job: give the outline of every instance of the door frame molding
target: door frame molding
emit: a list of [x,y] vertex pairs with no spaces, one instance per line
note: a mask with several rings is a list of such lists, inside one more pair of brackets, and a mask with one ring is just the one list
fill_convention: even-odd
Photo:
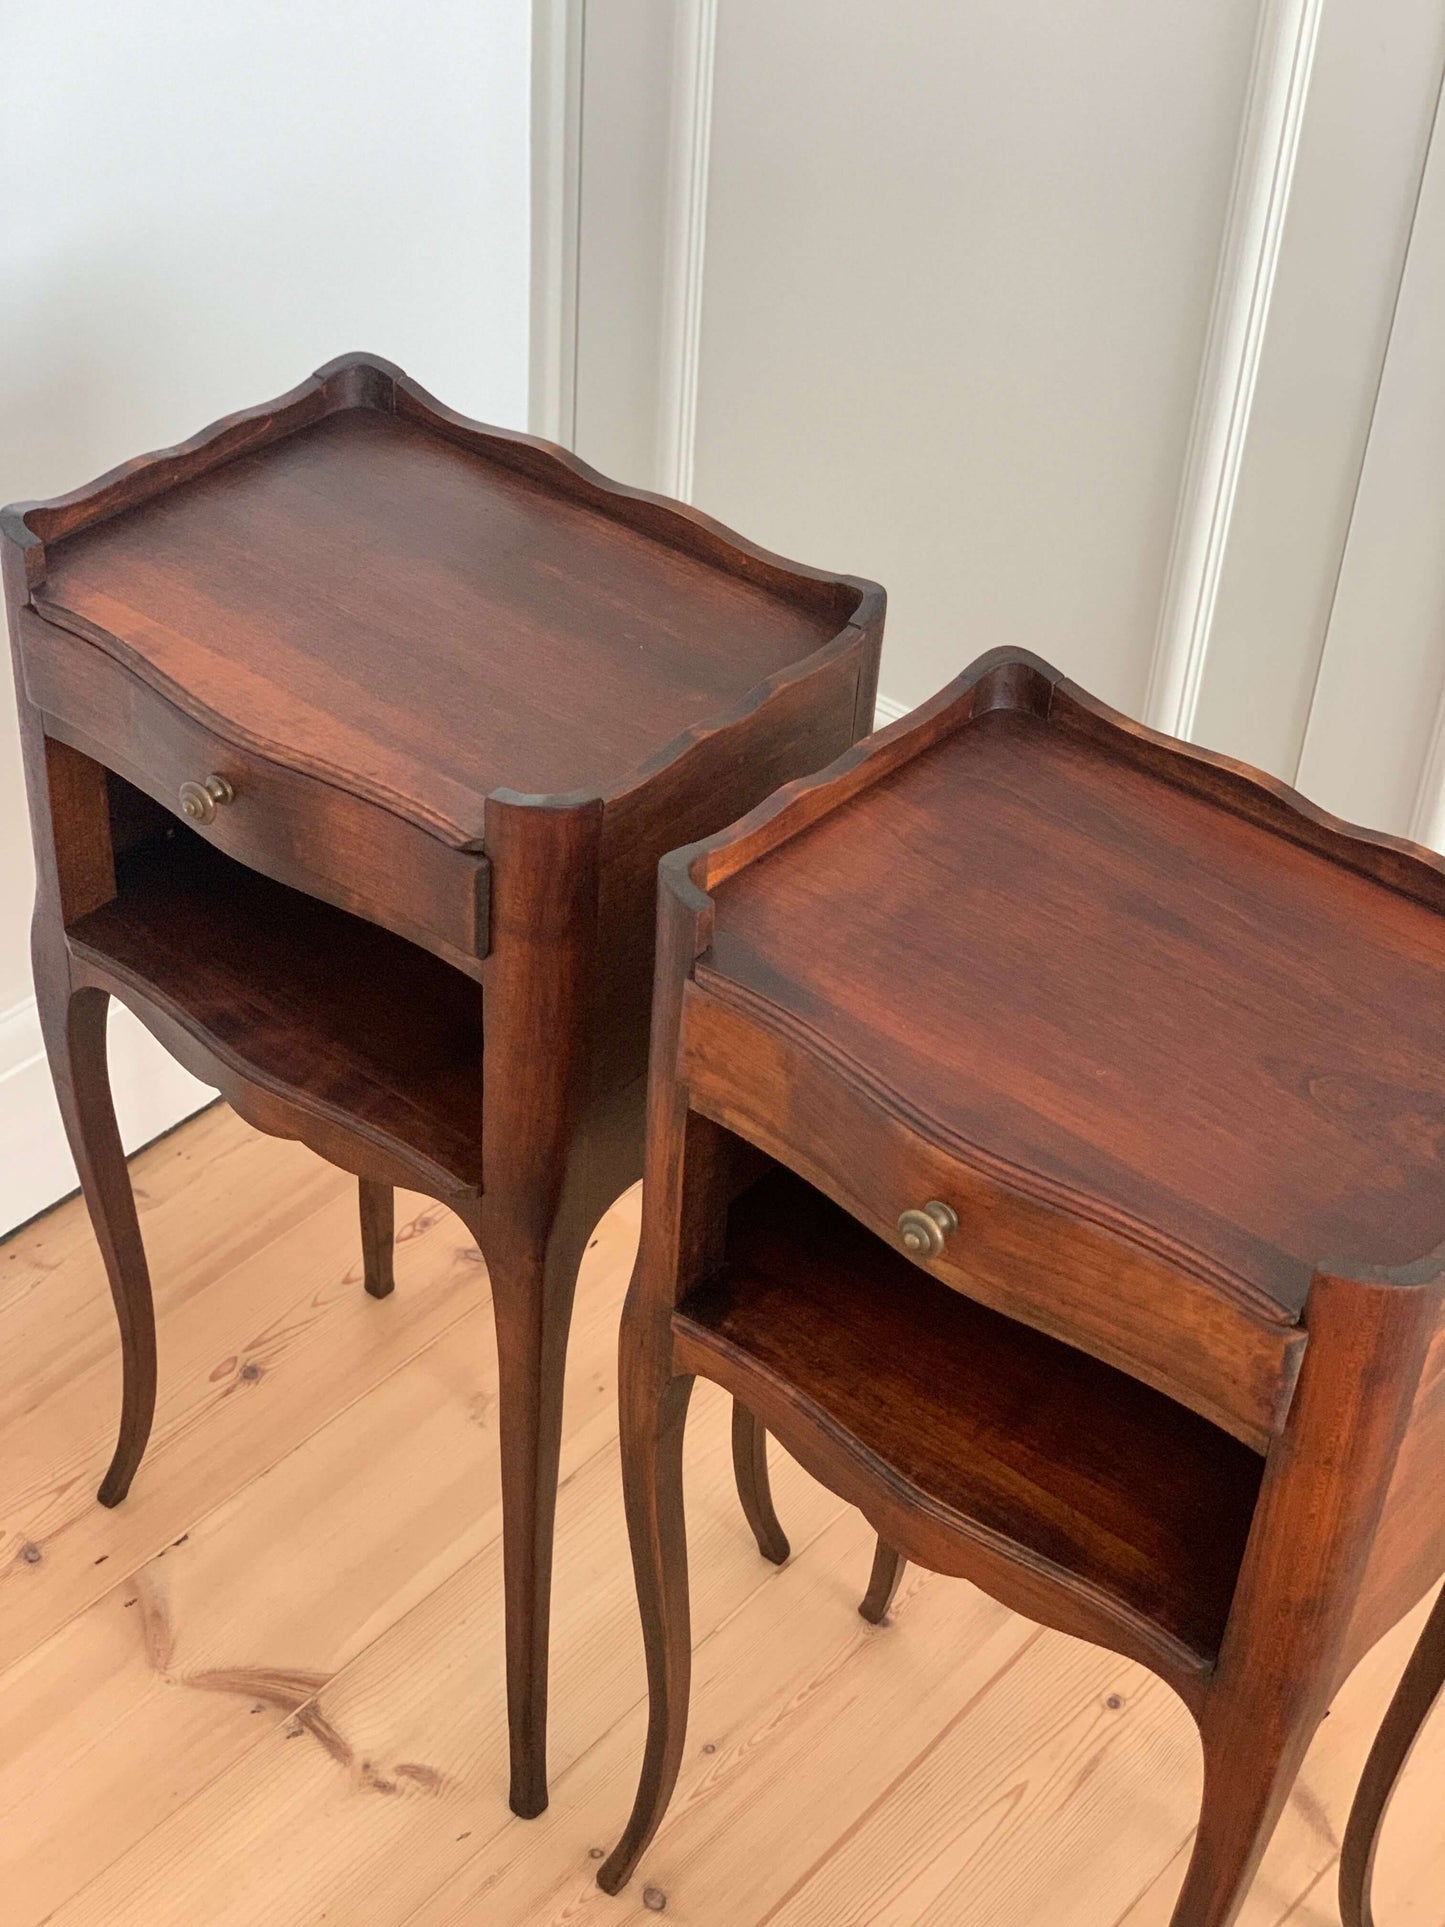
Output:
[[[1445,682],[1442,683],[1418,780],[1408,832],[1409,838],[1445,853]],[[1420,215],[1429,193],[1431,209],[1439,196],[1440,170],[1445,167],[1445,79],[1444,76],[1421,182],[1421,195],[1412,227],[1411,250],[1422,231]],[[1399,350],[1406,358],[1403,372],[1398,362],[1392,373],[1409,384],[1409,348]],[[1397,302],[1386,359],[1399,334],[1400,306]],[[1438,250],[1437,231],[1432,223],[1425,224],[1425,244]],[[1409,249],[1399,299],[1407,300],[1409,287]],[[1439,493],[1445,496],[1445,479],[1435,467]],[[1431,330],[1432,342],[1438,353],[1439,337]],[[1419,351],[1418,330],[1412,344],[1414,353]],[[1416,567],[1429,568],[1428,559],[1422,558]],[[1381,395],[1385,387],[1386,374],[1382,371]],[[1431,542],[1432,553],[1438,549],[1438,542]]]
[[[571,447],[576,437],[584,98],[588,0],[533,0],[532,43],[530,356],[528,421],[530,432]],[[718,0],[673,0],[668,119],[666,221],[660,287],[638,291],[640,300],[656,301],[661,319],[656,446],[651,486],[680,500],[692,500],[703,311],[703,287]]]
[[[1227,215],[1150,669],[1144,715],[1157,728],[1190,735],[1204,678],[1215,608],[1264,345],[1324,0],[1262,0]],[[718,0],[675,0],[669,112],[667,223],[660,288],[639,291],[639,300],[659,302],[662,319],[654,487],[688,501],[694,490]],[[581,145],[587,0],[534,0],[533,431],[567,442],[576,428],[577,260],[582,219]]]
[[[1154,726],[1187,738],[1220,676],[1238,674],[1218,624],[1231,593],[1227,569],[1258,549],[1260,503],[1239,490],[1282,432],[1268,407],[1272,315],[1283,302],[1298,307],[1300,259],[1284,255],[1292,199],[1299,198],[1304,223],[1317,219],[1317,176],[1300,170],[1302,137],[1318,115],[1336,113],[1343,62],[1350,60],[1350,17],[1365,1],[1317,0],[1261,0],[1186,452],[1178,480],[1171,547],[1155,627],[1143,713]],[[669,28],[665,221],[657,284],[636,289],[637,309],[658,332],[657,385],[644,440],[657,451],[650,486],[692,500],[697,448],[718,0],[671,0]],[[579,250],[587,214],[581,178],[587,0],[534,0],[533,394],[530,418],[533,431],[568,442],[576,428]],[[1427,821],[1445,835],[1445,706],[1444,699],[1416,811],[1418,835]],[[1385,344],[1365,346],[1347,339],[1351,381],[1380,377]],[[1320,563],[1332,576],[1341,563],[1346,532],[1310,529],[1301,540],[1330,548]],[[1311,621],[1308,652],[1316,664],[1327,640]],[[1353,467],[1364,460],[1365,439],[1345,457]]]
[[1323,0],[1267,0],[1261,12],[1246,105],[1145,702],[1145,719],[1151,726],[1188,739],[1193,733],[1264,343],[1308,97]]
[[581,225],[581,176],[582,80],[585,45],[585,0],[533,0],[531,72],[531,182],[528,425],[530,432],[570,448],[575,437],[578,324],[577,290]]
[[662,385],[658,415],[657,486],[664,492],[691,503],[694,487],[703,310],[704,274],[718,0],[677,0],[671,112],[668,229],[664,256]]

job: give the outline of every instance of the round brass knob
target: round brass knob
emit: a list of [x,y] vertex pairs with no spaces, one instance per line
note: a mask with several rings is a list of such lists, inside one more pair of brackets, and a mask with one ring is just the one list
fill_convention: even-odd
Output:
[[212,823],[218,806],[228,804],[234,800],[234,790],[230,782],[222,776],[211,773],[201,782],[187,781],[180,784],[179,799],[182,812],[189,821],[202,825]]
[[946,1239],[958,1229],[957,1216],[948,1205],[933,1199],[920,1208],[911,1208],[903,1211],[898,1220],[898,1231],[903,1248],[914,1258],[938,1257],[943,1251]]

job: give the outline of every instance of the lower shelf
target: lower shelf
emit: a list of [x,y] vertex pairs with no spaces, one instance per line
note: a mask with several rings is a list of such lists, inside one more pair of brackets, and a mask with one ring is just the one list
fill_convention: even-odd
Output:
[[779,1170],[761,1180],[732,1205],[725,1266],[685,1298],[674,1319],[693,1347],[738,1353],[782,1388],[802,1415],[846,1435],[915,1495],[1096,1587],[1208,1660],[1218,1651],[1261,1482],[1264,1461],[1249,1448],[1184,1407],[1100,1361],[976,1303],[936,1282],[799,1179]]
[[355,1120],[400,1150],[437,1167],[459,1186],[481,1185],[483,1037],[481,988],[447,963],[388,931],[254,873],[183,827],[127,851],[117,861],[117,897],[69,927],[71,944],[156,1003],[199,1041],[302,1109]]

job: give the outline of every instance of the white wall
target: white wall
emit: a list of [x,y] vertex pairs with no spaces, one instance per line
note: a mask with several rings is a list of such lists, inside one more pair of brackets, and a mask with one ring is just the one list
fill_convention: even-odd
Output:
[[[450,403],[488,420],[525,425],[528,345],[530,0],[240,0],[5,0],[0,10],[6,101],[0,136],[6,211],[0,227],[0,500],[53,495],[138,452],[182,438],[219,414],[281,392],[339,351],[367,347],[399,362]],[[0,694],[0,1231],[71,1187],[30,1004],[26,936],[33,877],[7,682]],[[206,1096],[141,1038],[117,1044],[116,1093],[133,1142],[162,1128]]]

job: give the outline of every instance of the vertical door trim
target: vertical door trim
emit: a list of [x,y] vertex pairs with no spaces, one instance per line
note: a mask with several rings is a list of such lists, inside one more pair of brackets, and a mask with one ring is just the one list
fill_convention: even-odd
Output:
[[[1442,689],[1433,721],[1414,802],[1408,834],[1412,839],[1438,851],[1445,850],[1445,689]],[[1431,150],[1441,136],[1442,123],[1445,119],[1445,79],[1442,79],[1442,90],[1432,130]],[[1427,153],[1421,184],[1421,196],[1423,200],[1432,153]],[[1401,284],[1402,297],[1405,288],[1409,257],[1407,252],[1406,265]],[[1411,243],[1413,246],[1419,211],[1417,200],[1416,223],[1412,224]]]
[[[1445,195],[1445,72],[1441,71],[1361,455],[1293,781],[1334,812],[1445,850],[1445,689],[1440,642],[1442,574],[1439,532],[1445,504],[1445,466],[1439,350],[1445,307],[1445,246],[1440,242]],[[1370,770],[1388,772],[1388,802],[1371,789]]]
[[1408,833],[1410,839],[1438,851],[1445,850],[1445,694],[1442,694],[1435,716]]
[[[1437,851],[1445,851],[1445,688],[1441,688],[1417,788],[1408,833],[1411,838]],[[1442,138],[1442,128],[1445,124],[1445,78],[1442,78],[1442,88],[1422,179],[1421,199],[1425,192],[1425,183],[1436,142]],[[1401,291],[1403,296],[1406,280],[1402,275]],[[1415,229],[1412,225],[1412,246],[1415,239]],[[1408,253],[1404,275],[1408,275]]]
[[703,313],[704,273],[717,24],[717,0],[678,0],[670,143],[668,226],[664,267],[661,388],[657,459],[658,486],[663,492],[689,502],[693,500]]
[[1152,726],[1186,738],[1193,734],[1233,508],[1260,364],[1313,63],[1323,0],[1264,0],[1221,256],[1151,666],[1144,714]]
[[581,212],[581,143],[585,0],[533,0],[531,64],[531,228],[528,428],[530,432],[570,447],[575,437],[578,310],[577,299]]

